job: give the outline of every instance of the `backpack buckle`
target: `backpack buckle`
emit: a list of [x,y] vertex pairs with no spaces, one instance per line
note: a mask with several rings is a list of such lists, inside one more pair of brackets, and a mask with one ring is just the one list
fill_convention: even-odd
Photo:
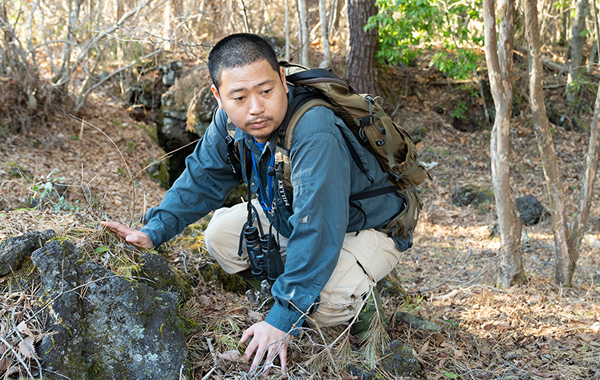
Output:
[[358,127],[362,128],[366,126],[373,125],[375,120],[374,116],[373,115],[370,115],[363,117],[356,120]]

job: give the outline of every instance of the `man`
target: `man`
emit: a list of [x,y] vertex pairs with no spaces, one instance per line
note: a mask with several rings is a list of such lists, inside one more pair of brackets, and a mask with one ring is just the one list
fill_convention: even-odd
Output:
[[[239,182],[229,162],[226,142],[228,121],[236,126],[235,139],[241,149],[249,154],[241,154],[244,179],[257,198],[258,213],[264,230],[271,228],[279,234],[281,250],[285,255],[285,269],[271,287],[275,303],[263,321],[255,324],[244,332],[241,343],[249,341],[245,354],[246,361],[254,355],[251,371],[262,363],[269,364],[277,355],[285,372],[288,342],[305,320],[321,325],[332,325],[351,321],[364,303],[364,298],[377,282],[391,271],[399,262],[400,252],[411,246],[410,240],[393,239],[378,231],[403,210],[403,200],[394,191],[350,203],[350,196],[390,186],[376,159],[356,139],[343,123],[330,109],[321,106],[310,109],[297,124],[289,153],[293,194],[274,185],[273,160],[278,140],[278,130],[286,115],[288,104],[294,97],[295,88],[288,86],[273,49],[260,37],[250,34],[234,34],[223,39],[210,51],[209,70],[213,82],[212,91],[219,105],[212,123],[193,153],[186,159],[186,169],[167,193],[160,205],[148,212],[146,225],[138,232],[114,221],[102,223],[128,242],[144,248],[156,248],[211,211],[216,210],[205,233],[207,248],[226,272],[248,277],[250,266],[247,255],[237,256],[242,227],[247,218],[247,204],[221,209],[228,194]],[[365,173],[353,161],[352,154],[357,154],[365,167]]]

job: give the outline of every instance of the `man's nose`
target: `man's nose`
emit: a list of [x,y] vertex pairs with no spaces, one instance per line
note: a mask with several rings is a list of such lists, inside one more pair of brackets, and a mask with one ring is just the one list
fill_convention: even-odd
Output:
[[250,104],[249,113],[253,115],[258,115],[263,113],[264,111],[264,107],[262,99],[259,98],[261,97],[253,96],[250,99]]

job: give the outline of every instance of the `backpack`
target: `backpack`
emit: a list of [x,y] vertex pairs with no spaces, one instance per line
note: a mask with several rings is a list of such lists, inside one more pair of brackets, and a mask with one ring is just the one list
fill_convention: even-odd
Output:
[[[359,94],[345,81],[327,69],[311,69],[298,65],[285,62],[279,62],[284,69],[288,84],[296,88],[294,99],[288,105],[288,111],[279,131],[279,139],[275,154],[275,166],[278,184],[277,188],[287,207],[291,207],[291,201],[284,191],[284,187],[291,195],[292,191],[289,156],[294,130],[303,114],[316,105],[330,108],[345,124],[363,146],[376,157],[382,170],[387,173],[391,186],[355,195],[349,200],[352,206],[355,201],[395,191],[404,199],[406,206],[382,231],[391,237],[398,236],[404,238],[410,237],[417,223],[422,204],[414,188],[430,177],[423,165],[419,163],[416,146],[408,133],[392,121],[391,117],[383,110],[381,98]],[[228,122],[227,128],[228,132],[227,141],[230,162],[235,173],[241,174],[239,149],[234,143],[235,124]],[[353,160],[366,175],[366,170],[352,145],[346,141]]]

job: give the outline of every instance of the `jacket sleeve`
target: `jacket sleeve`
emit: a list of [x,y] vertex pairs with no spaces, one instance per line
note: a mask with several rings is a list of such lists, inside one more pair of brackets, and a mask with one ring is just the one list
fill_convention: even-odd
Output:
[[228,194],[239,182],[236,178],[227,159],[226,128],[227,115],[220,109],[215,114],[212,122],[193,152],[186,159],[186,168],[165,195],[159,206],[149,210],[146,216],[147,223],[141,230],[149,235],[156,248],[182,231],[185,227],[201,218],[211,211],[222,206]]
[[[291,177],[293,189],[293,213],[288,221],[292,229],[287,246],[285,270],[271,288],[275,303],[265,320],[278,329],[297,335],[298,330],[291,330],[301,324],[305,316],[316,309],[319,294],[329,279],[337,263],[348,223],[350,184],[350,163],[349,154],[338,128],[335,124],[336,119],[331,113],[329,121],[323,119],[324,112],[313,112],[314,108],[302,118],[295,130],[290,154],[291,164]],[[320,124],[318,128],[313,127]]]

